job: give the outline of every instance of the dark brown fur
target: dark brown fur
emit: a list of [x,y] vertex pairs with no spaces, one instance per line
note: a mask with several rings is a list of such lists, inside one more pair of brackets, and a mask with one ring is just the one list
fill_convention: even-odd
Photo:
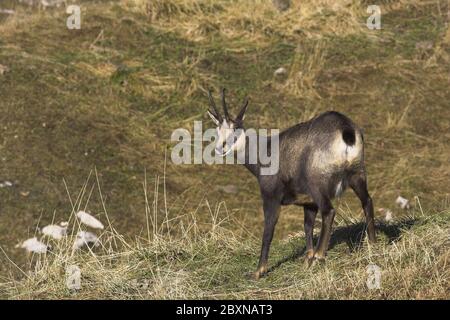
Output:
[[[368,236],[370,243],[375,241],[373,205],[367,189],[366,174],[364,163],[364,149],[362,132],[349,118],[340,113],[331,111],[322,114],[308,121],[289,128],[279,134],[279,168],[278,173],[271,175],[260,175],[261,164],[244,164],[258,180],[263,203],[264,217],[265,222],[258,268],[255,274],[256,279],[266,273],[270,245],[273,237],[275,226],[278,220],[281,205],[299,204],[296,200],[297,194],[305,194],[311,197],[312,203],[301,203],[305,214],[304,225],[306,238],[307,260],[310,265],[315,259],[324,260],[330,238],[335,212],[331,201],[335,196],[339,196],[349,185],[360,199],[366,218]],[[322,216],[322,226],[317,246],[313,248],[313,227],[318,210]],[[235,129],[243,128],[243,115],[245,111],[246,105],[235,120],[230,119],[224,102],[224,109],[227,120],[236,124]],[[222,120],[214,105],[214,116]],[[247,160],[249,150],[247,142],[246,149]]]

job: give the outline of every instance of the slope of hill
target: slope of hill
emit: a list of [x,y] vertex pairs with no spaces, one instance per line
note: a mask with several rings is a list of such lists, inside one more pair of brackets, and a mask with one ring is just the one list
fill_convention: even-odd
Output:
[[[34,257],[31,262],[15,244],[35,233],[36,227],[64,219],[75,209],[85,208],[104,220],[107,211],[112,224],[130,245],[133,259],[138,259],[146,250],[135,248],[134,237],[147,237],[148,209],[163,199],[167,206],[156,206],[157,215],[189,225],[194,217],[200,233],[209,231],[211,211],[232,217],[223,226],[238,239],[252,239],[224,254],[234,263],[222,265],[215,274],[219,256],[207,251],[200,263],[212,259],[199,290],[181,294],[189,297],[200,296],[217,286],[217,295],[233,296],[233,285],[226,289],[225,278],[240,279],[241,273],[254,263],[263,222],[256,180],[242,168],[234,166],[175,165],[170,162],[171,132],[177,128],[193,129],[193,120],[204,120],[204,126],[212,126],[205,113],[207,106],[206,88],[227,87],[234,112],[245,96],[250,96],[250,105],[246,120],[248,127],[283,129],[326,110],[336,110],[347,114],[365,129],[369,187],[377,208],[390,208],[400,221],[404,212],[393,207],[398,194],[415,200],[415,211],[435,213],[448,210],[450,170],[450,110],[449,106],[450,44],[449,9],[446,3],[414,0],[386,1],[293,1],[290,10],[278,12],[269,0],[228,1],[224,0],[122,0],[117,1],[79,1],[82,17],[80,30],[67,30],[65,7],[31,7],[3,0],[0,9],[14,9],[14,14],[0,12],[0,181],[10,181],[13,186],[0,188],[0,245],[4,252],[0,269],[2,273],[23,276],[7,259],[13,260],[23,271],[37,263]],[[246,283],[241,293],[248,290],[248,297],[281,295],[287,283],[301,274],[280,272],[257,285]],[[405,290],[390,297],[443,297],[442,284],[447,274],[437,267],[436,291],[414,276],[414,290],[406,283]],[[293,207],[283,209],[276,233],[278,243],[302,228],[302,212]],[[360,221],[363,213],[351,191],[335,203],[340,221]],[[348,271],[344,266],[355,259],[339,259],[339,251],[330,250],[333,262],[307,283],[320,280],[323,288],[332,288],[330,268],[338,267],[343,277]],[[366,25],[368,4],[381,5],[382,30],[369,30]],[[204,246],[216,247],[221,240],[205,238],[194,243],[188,257]],[[361,284],[368,250],[363,250],[356,278],[349,278]],[[432,261],[425,255],[419,257],[437,264],[448,255],[448,247],[440,247]],[[394,259],[396,247],[385,248],[381,245],[379,254],[388,259]],[[197,279],[192,268],[184,274],[176,267],[181,282]],[[362,297],[364,292],[345,289],[343,297]],[[414,232],[406,235],[420,242],[422,254],[433,241],[421,243]],[[434,275],[433,268],[417,273],[418,277]],[[273,72],[281,67],[286,68],[286,75],[276,77]],[[182,237],[182,229],[172,228],[172,238]],[[290,271],[298,266],[298,261],[279,268]],[[118,290],[114,284],[110,291],[98,292],[105,297]],[[432,235],[434,223],[422,235]],[[65,295],[56,289],[47,296]],[[26,288],[34,288],[36,277]],[[274,261],[288,252],[280,251]],[[417,258],[412,248],[407,254]],[[325,291],[313,295],[326,297]],[[303,286],[299,279],[294,286]]]

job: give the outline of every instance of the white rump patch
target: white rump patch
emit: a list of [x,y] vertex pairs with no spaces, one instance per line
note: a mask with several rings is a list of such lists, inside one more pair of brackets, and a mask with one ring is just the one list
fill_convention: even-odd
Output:
[[345,167],[359,161],[361,157],[363,147],[361,136],[357,131],[355,137],[355,142],[353,146],[350,146],[345,143],[342,136],[342,132],[337,131],[335,137],[328,150],[318,150],[314,151],[312,162],[313,167],[320,169],[320,171],[325,172],[329,172],[334,171],[334,167]]
[[332,146],[332,151],[334,155],[338,158],[340,162],[344,163],[346,162],[351,163],[359,158],[361,154],[362,148],[361,137],[359,133],[355,133],[355,143],[351,146],[347,145],[343,139],[341,132],[338,132],[337,137],[336,137]]

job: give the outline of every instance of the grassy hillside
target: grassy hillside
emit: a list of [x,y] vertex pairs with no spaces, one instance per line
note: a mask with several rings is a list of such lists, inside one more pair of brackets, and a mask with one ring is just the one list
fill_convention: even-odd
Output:
[[[292,286],[289,297],[337,297],[342,287],[341,298],[384,295],[363,290],[361,285],[367,262],[375,256],[384,267],[394,268],[391,281],[400,279],[404,284],[398,293],[388,290],[388,297],[444,297],[448,278],[446,263],[448,248],[435,225],[448,233],[448,214],[437,214],[448,209],[450,169],[450,107],[450,29],[447,2],[413,0],[383,1],[315,0],[294,1],[289,11],[280,13],[266,0],[231,1],[221,0],[120,0],[114,1],[80,1],[82,12],[81,30],[67,30],[65,7],[46,8],[19,5],[14,1],[1,1],[0,8],[14,8],[14,14],[0,14],[0,65],[7,67],[0,75],[0,181],[11,181],[14,186],[0,189],[0,245],[2,249],[0,270],[5,282],[25,277],[9,260],[25,271],[36,267],[36,257],[27,257],[14,245],[35,233],[36,227],[67,219],[73,210],[85,208],[104,221],[107,214],[115,230],[108,230],[128,244],[117,248],[117,255],[79,256],[93,268],[100,260],[104,274],[94,273],[91,280],[97,284],[108,275],[131,268],[129,276],[154,274],[160,282],[162,292],[142,293],[145,297],[202,296],[233,296],[234,289],[242,293],[237,297],[282,297],[286,288]],[[330,250],[330,263],[323,269],[308,272],[300,268],[301,259],[284,264],[260,283],[240,282],[242,273],[254,269],[262,225],[262,215],[256,180],[240,166],[174,165],[170,161],[170,134],[179,126],[191,130],[195,119],[210,124],[205,113],[207,107],[206,88],[213,87],[216,93],[221,86],[228,88],[232,110],[236,109],[246,95],[251,102],[246,119],[247,127],[283,129],[326,110],[336,110],[347,114],[364,129],[367,144],[366,153],[370,190],[377,208],[391,208],[398,222],[405,213],[393,206],[398,194],[414,200],[414,211],[435,214],[410,230],[400,242],[406,247],[397,253],[397,242],[359,251],[349,259],[338,246]],[[286,246],[285,240],[302,229],[302,212],[296,207],[283,208],[276,232],[272,264],[302,247],[300,238]],[[51,282],[44,271],[60,267],[63,260],[50,256],[43,265],[43,271],[8,293],[18,296],[29,295],[66,296],[56,272]],[[348,191],[335,205],[340,223],[362,220],[362,212],[354,196]],[[162,219],[175,220],[178,227],[170,228],[171,239],[138,246],[135,239],[148,238]],[[379,4],[382,9],[382,30],[367,30],[367,4]],[[182,259],[173,250],[194,220],[198,232]],[[229,218],[221,224],[228,235],[209,233],[211,212]],[[124,298],[128,289],[106,281],[99,293],[105,297],[115,294]],[[175,264],[172,268],[157,269],[153,263],[160,253]],[[166,292],[164,279],[178,282],[185,290]],[[330,278],[345,282],[346,277],[360,289],[334,285]],[[412,273],[410,280],[401,280],[403,262]],[[299,290],[303,286],[320,287],[324,291],[310,293]],[[287,69],[286,77],[276,77],[273,72],[281,66]],[[95,296],[96,289],[79,292],[79,297]],[[35,287],[38,283],[54,290],[45,293]],[[158,222],[149,218],[150,208],[159,218]],[[344,267],[356,263],[355,271]],[[403,260],[403,253],[413,260]],[[123,261],[134,262],[128,266]]]
[[[246,236],[237,236],[235,230],[229,230],[221,225],[231,217],[221,217],[212,212],[212,220],[206,232],[200,232],[195,221],[182,228],[182,236],[174,238],[158,229],[151,233],[149,239],[141,239],[133,243],[126,243],[121,236],[109,230],[102,235],[102,248],[74,254],[71,249],[72,238],[54,244],[54,250],[46,255],[35,258],[36,267],[34,272],[24,274],[23,280],[3,283],[0,289],[6,297],[18,299],[181,299],[358,299],[448,299],[450,272],[448,265],[450,255],[450,210],[427,215],[419,211],[414,211],[411,216],[393,224],[377,223],[379,243],[370,247],[361,239],[363,224],[339,221],[331,240],[331,247],[326,263],[308,268],[302,257],[305,250],[304,236],[296,234],[283,241],[276,241],[272,247],[272,266],[267,276],[255,281],[251,276],[256,267],[256,256],[259,250],[259,239]],[[76,290],[67,288],[67,269],[77,265],[81,272],[80,288]],[[368,287],[370,268],[374,265],[380,268],[379,287]]]

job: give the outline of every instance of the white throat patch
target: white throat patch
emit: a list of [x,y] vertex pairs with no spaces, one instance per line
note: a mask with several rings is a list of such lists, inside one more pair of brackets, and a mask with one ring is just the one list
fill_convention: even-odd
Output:
[[225,119],[219,127],[217,127],[217,131],[218,137],[215,150],[216,154],[223,156],[225,156],[232,152],[236,151],[238,152],[242,150],[245,146],[246,139],[245,138],[245,131],[242,129],[234,129],[234,125],[231,121],[230,125]]

